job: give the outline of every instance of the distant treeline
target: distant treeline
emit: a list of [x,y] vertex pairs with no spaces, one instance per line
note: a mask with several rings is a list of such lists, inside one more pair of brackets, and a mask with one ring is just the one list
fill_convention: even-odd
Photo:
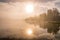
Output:
[[49,9],[48,8],[47,13],[42,13],[38,16],[32,17],[25,19],[26,22],[31,24],[38,25],[43,28],[47,28],[47,32],[49,33],[53,33],[54,34],[58,33],[60,24],[60,13],[57,8],[52,8],[54,9]]

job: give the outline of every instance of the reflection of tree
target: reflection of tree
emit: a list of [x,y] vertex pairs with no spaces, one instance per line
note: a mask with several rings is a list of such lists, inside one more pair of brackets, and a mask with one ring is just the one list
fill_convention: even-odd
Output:
[[27,18],[26,21],[27,22],[31,24],[39,25],[39,26],[43,28],[47,28],[47,30],[49,33],[53,33],[56,34],[58,32],[60,23],[60,18],[59,20],[60,16],[60,15],[57,9],[55,8],[54,7],[52,11],[50,8],[47,12],[47,13],[40,14],[38,17],[35,17]]

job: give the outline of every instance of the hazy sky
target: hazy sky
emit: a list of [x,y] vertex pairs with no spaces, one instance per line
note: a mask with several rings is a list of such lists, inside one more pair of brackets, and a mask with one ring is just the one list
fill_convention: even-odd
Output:
[[[33,3],[35,6],[34,5],[35,11],[36,12],[29,14],[25,12],[24,7],[26,4],[24,4],[28,2],[26,2],[27,0],[0,0],[0,13],[2,17],[8,17],[9,16],[9,18],[23,18],[31,16],[31,14],[33,15],[32,16],[36,14],[38,14],[36,15],[43,13],[41,12],[46,12],[47,9],[57,8],[60,9],[60,1],[58,0],[28,0],[33,2],[35,3]],[[6,16],[7,14],[8,16]]]
[[[21,37],[21,33],[22,34],[24,29],[28,27],[32,27],[36,29],[35,31],[38,33],[39,33],[39,31],[43,33],[46,33],[46,31],[42,29],[41,30],[38,26],[38,28],[34,27],[34,25],[32,25],[25,23],[26,22],[21,19],[23,19],[37,14],[37,15],[43,12],[46,12],[47,9],[57,8],[60,9],[60,0],[30,0],[28,1],[31,2],[32,1],[34,5],[35,10],[34,13],[29,14],[25,12],[24,8],[25,8],[26,3],[27,5],[27,2],[25,2],[29,0],[4,0],[0,0],[0,37],[13,36],[11,35],[16,36],[18,36],[18,38],[20,34]],[[60,11],[60,10],[59,9],[59,11]]]

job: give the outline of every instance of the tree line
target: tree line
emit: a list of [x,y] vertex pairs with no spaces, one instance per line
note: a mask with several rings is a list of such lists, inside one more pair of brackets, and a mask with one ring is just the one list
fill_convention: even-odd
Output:
[[58,33],[60,24],[60,13],[57,8],[52,8],[54,9],[49,9],[48,8],[47,13],[43,13],[38,16],[27,18],[26,17],[25,21],[30,24],[38,25],[42,28],[47,28],[47,32],[49,33],[53,33],[54,34]]

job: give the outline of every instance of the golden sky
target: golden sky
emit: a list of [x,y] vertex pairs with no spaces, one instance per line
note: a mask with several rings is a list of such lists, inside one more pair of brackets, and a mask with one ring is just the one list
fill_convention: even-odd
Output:
[[[16,18],[20,19],[21,18],[25,18],[31,16],[38,15],[44,12],[46,12],[47,9],[50,9],[55,7],[55,5],[50,3],[51,2],[47,3],[43,3],[33,2],[12,2],[6,3],[0,2],[0,8],[1,10],[0,11],[1,17],[5,17],[14,18],[12,19]],[[25,8],[27,7],[24,7],[28,5],[29,7],[29,4],[33,4],[34,11],[33,9],[34,12],[29,13],[25,12]]]

